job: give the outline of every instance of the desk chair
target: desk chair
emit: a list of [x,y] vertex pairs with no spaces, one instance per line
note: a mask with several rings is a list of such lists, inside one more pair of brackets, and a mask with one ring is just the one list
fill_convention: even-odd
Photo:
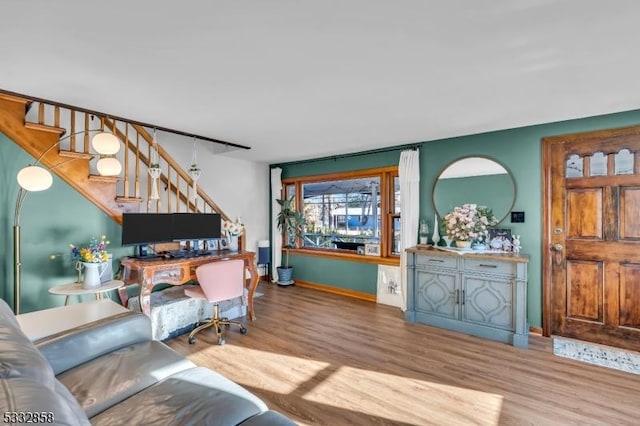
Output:
[[218,261],[204,264],[196,268],[196,275],[199,286],[188,289],[185,289],[185,295],[198,299],[202,299],[214,304],[214,311],[213,318],[203,324],[197,326],[190,334],[188,338],[189,343],[192,344],[196,342],[195,335],[200,331],[210,327],[214,327],[218,338],[218,344],[223,345],[225,342],[223,335],[222,326],[228,327],[233,324],[239,326],[241,334],[246,334],[247,330],[241,322],[235,321],[231,321],[227,318],[220,318],[219,313],[219,302],[243,296],[245,279],[244,270],[244,264],[243,260],[237,259],[230,260]]

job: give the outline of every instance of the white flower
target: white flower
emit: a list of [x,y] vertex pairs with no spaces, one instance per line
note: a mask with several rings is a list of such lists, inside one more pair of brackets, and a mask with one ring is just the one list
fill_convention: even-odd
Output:
[[479,207],[475,204],[465,204],[462,206],[456,207],[443,218],[443,222],[445,226],[445,230],[448,236],[455,239],[464,241],[471,240],[483,240],[487,237],[488,231],[488,227],[497,224],[497,220],[493,215],[491,210],[485,207]]
[[242,235],[245,229],[244,225],[240,217],[237,217],[235,221],[223,221],[222,228],[225,233],[229,236],[237,236]]

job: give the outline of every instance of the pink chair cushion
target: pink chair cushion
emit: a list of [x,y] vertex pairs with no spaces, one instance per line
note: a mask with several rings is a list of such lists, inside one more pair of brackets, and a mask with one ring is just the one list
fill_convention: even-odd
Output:
[[[200,287],[200,291],[192,290],[186,290],[184,293],[190,297],[204,298],[211,303],[232,299],[243,295],[245,282],[244,267],[244,261],[239,259],[232,259],[204,264],[196,268],[196,276]],[[193,297],[190,293],[194,293]]]
[[187,296],[196,299],[205,299],[206,301],[206,297],[200,287],[201,286],[195,286],[193,287],[189,287],[185,288],[184,293]]

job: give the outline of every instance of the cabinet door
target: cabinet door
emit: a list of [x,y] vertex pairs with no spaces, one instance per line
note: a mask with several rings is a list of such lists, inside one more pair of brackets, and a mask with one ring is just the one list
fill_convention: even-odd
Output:
[[511,331],[515,329],[514,308],[513,304],[514,298],[514,287],[513,280],[500,278],[463,276],[462,311],[462,318],[464,321],[497,327]]
[[455,272],[416,270],[416,276],[415,299],[415,309],[420,312],[430,314],[434,314],[445,317],[458,319],[459,314],[457,301],[457,297],[459,274]]

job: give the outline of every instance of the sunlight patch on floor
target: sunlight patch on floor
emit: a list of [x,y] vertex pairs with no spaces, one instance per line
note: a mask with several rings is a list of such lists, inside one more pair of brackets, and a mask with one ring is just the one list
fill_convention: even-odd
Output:
[[236,360],[243,360],[242,364],[238,364],[233,370],[233,380],[246,386],[254,387],[281,394],[288,394],[293,392],[302,384],[312,379],[321,371],[325,369],[331,364],[310,359],[299,358],[277,353],[247,348],[227,343],[222,347],[215,345],[198,352],[201,356],[216,357],[212,359],[223,364],[218,371],[226,370],[231,365],[235,364]]
[[[302,397],[307,400],[369,415],[410,424],[422,424],[416,419],[424,419],[436,424],[469,424],[498,425],[503,399],[501,395],[493,394],[404,377],[344,366],[343,365]],[[419,407],[406,402],[405,392],[421,394],[423,403]],[[360,395],[362,400],[339,398],[335,395],[351,394]],[[350,388],[358,389],[357,393],[349,392]],[[364,389],[367,393],[363,394]]]

